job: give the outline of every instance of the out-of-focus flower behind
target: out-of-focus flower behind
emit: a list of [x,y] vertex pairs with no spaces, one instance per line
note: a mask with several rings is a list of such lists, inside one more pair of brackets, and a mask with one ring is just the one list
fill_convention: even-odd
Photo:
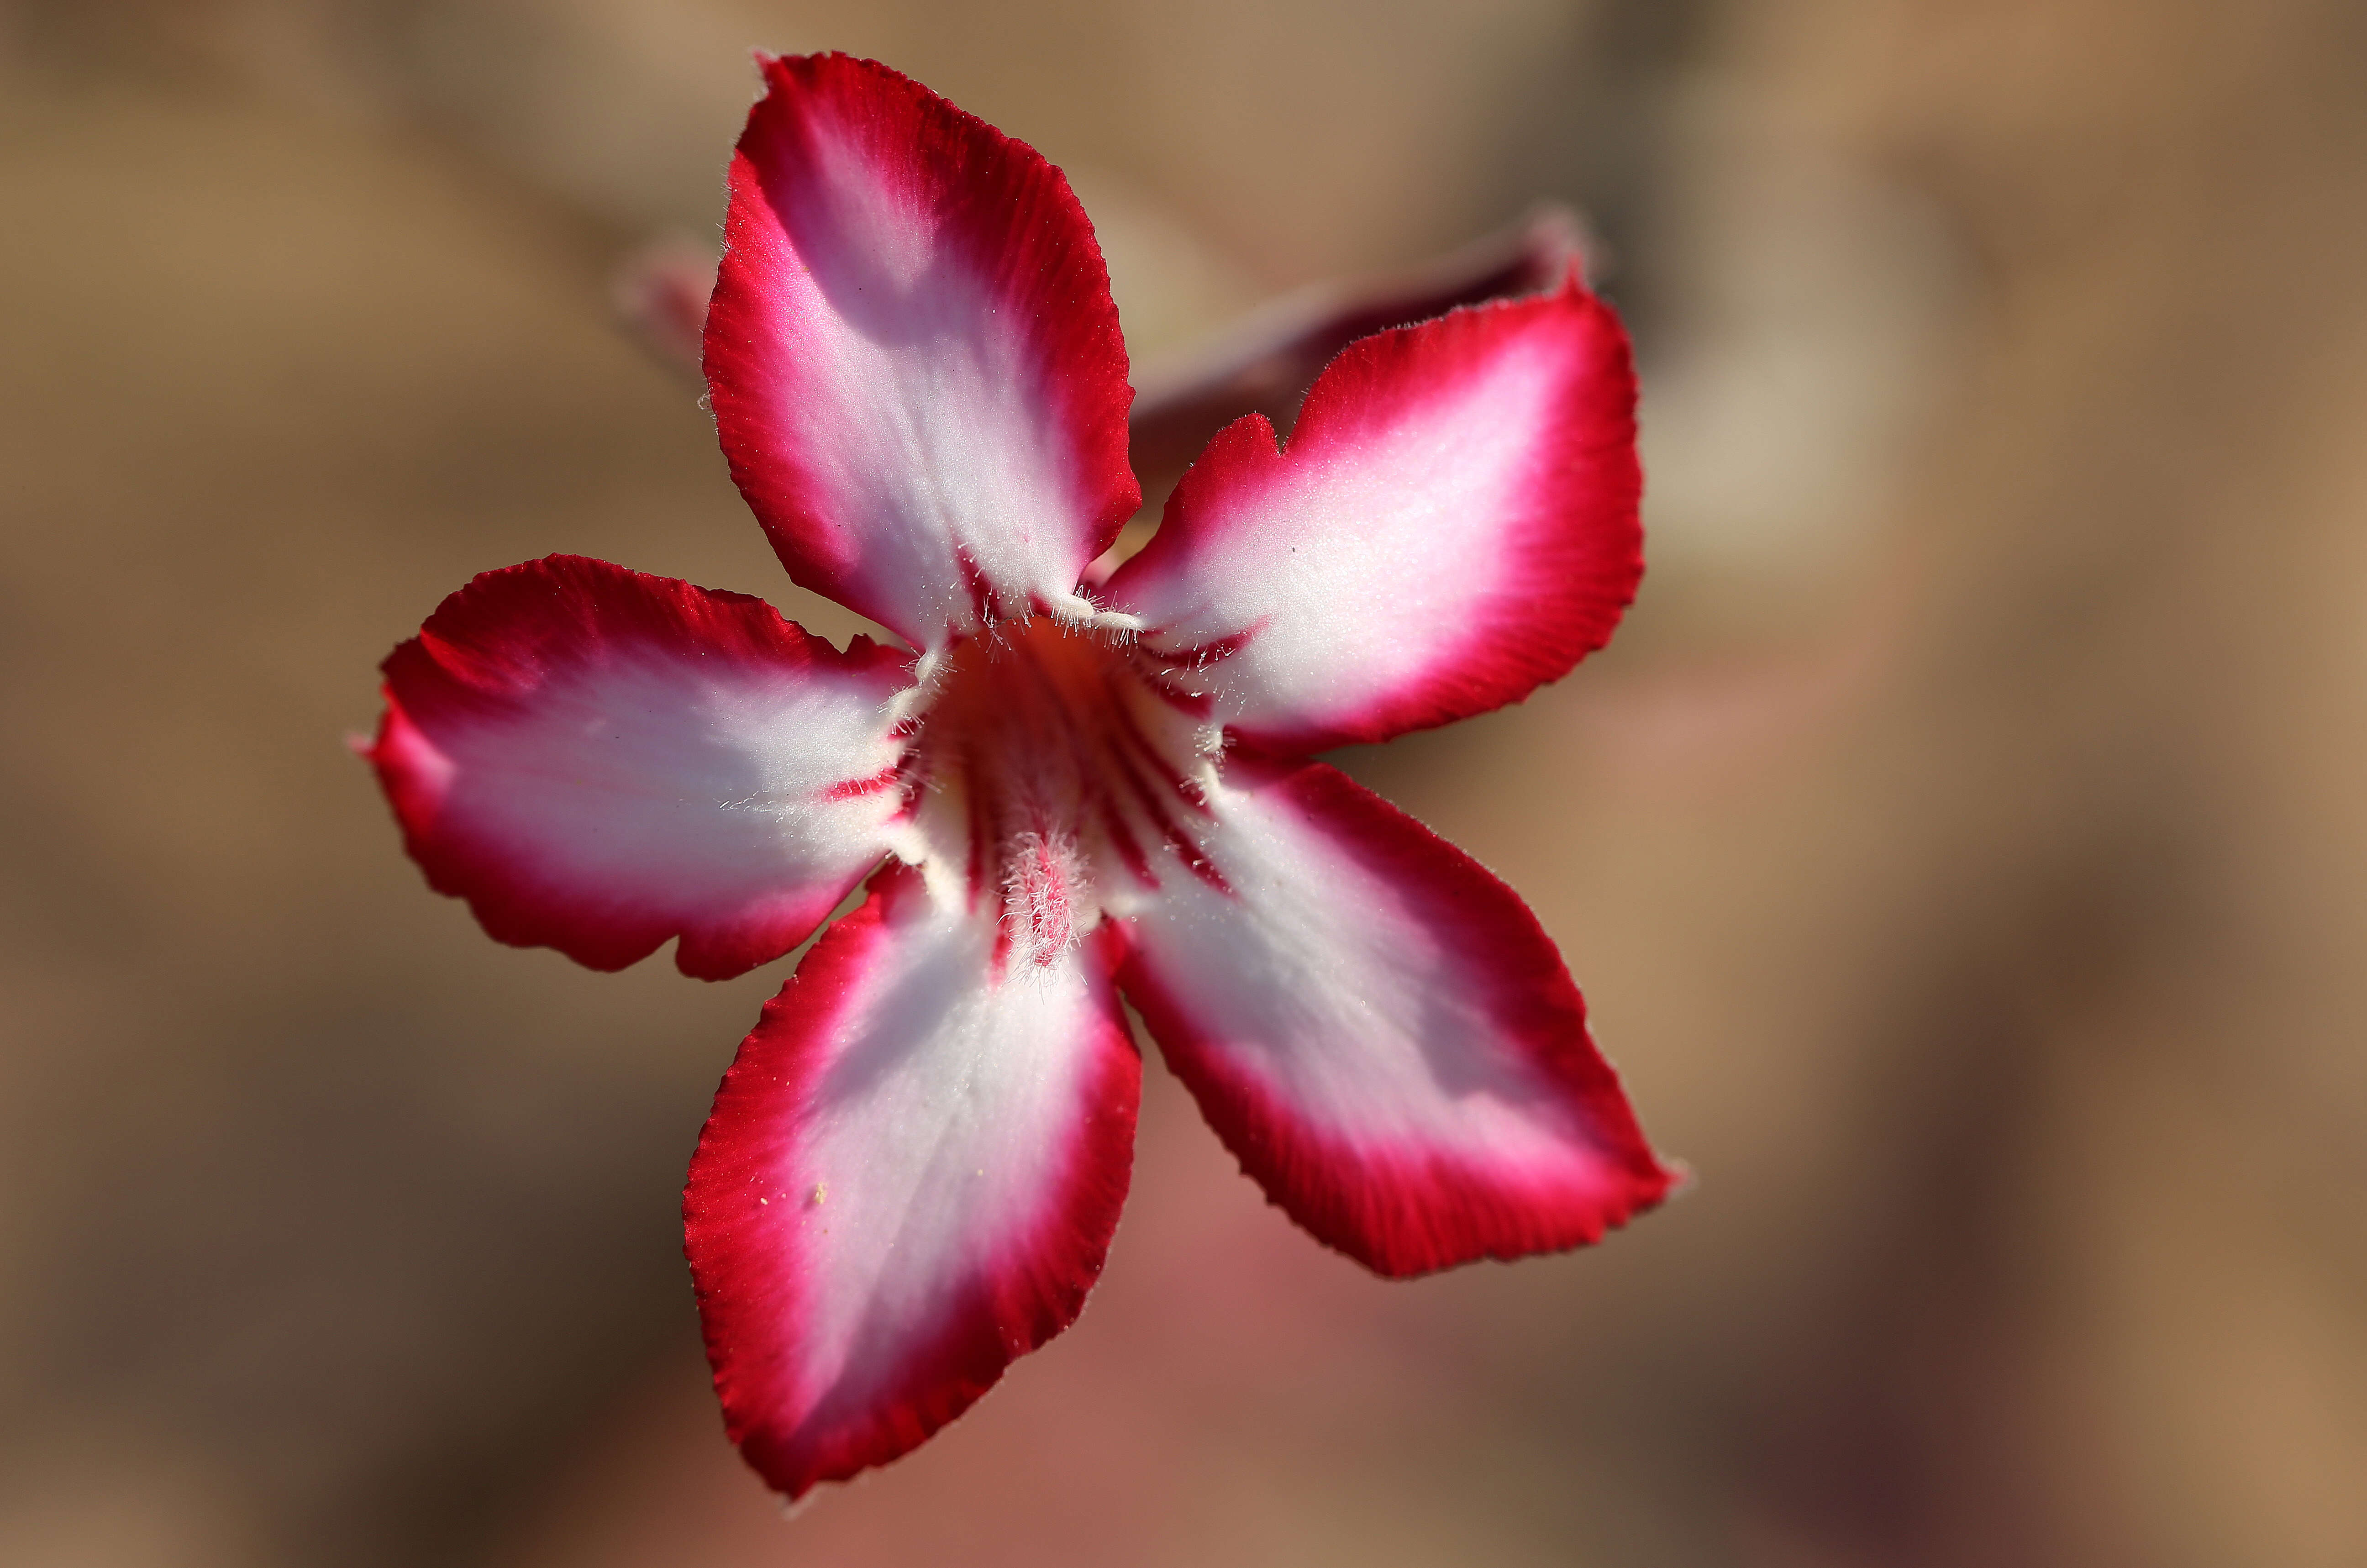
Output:
[[[2367,938],[2367,648],[2358,631],[2367,139],[2356,8],[2331,1],[1955,6],[1931,0],[1444,6],[1003,6],[23,0],[0,17],[1,472],[0,670],[11,731],[0,768],[0,1561],[45,1564],[1038,1561],[1125,1562],[2355,1562],[2367,1550],[2367,1307],[2356,1206],[2367,1118],[2356,949]],[[437,595],[483,563],[573,549],[721,587],[776,584],[686,388],[610,326],[616,262],[658,235],[711,236],[753,44],[889,57],[1069,167],[1099,225],[1145,371],[1291,290],[1413,266],[1554,197],[1587,214],[1641,351],[1652,571],[1617,650],[1524,707],[1344,762],[1523,889],[1585,977],[1604,1044],[1702,1186],[1670,1219],[1593,1256],[1385,1288],[1300,1244],[1153,1075],[1131,1210],[1078,1329],[909,1464],[783,1527],[714,1429],[678,1255],[672,1191],[722,1057],[779,975],[708,990],[491,949],[458,906],[418,898],[337,738],[368,722],[355,682]],[[842,640],[853,619],[787,593],[784,611]]]

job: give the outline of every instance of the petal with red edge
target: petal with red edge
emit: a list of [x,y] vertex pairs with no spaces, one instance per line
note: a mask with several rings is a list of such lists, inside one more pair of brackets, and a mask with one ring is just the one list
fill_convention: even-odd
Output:
[[792,1496],[903,1454],[969,1406],[1014,1360],[1071,1324],[1101,1267],[1127,1188],[1141,1069],[1098,951],[1072,947],[1054,960],[1002,970],[995,925],[933,901],[918,871],[894,866],[874,881],[870,901],[829,930],[749,1036],[724,1081],[693,1161],[685,1199],[686,1244],[719,1392],[732,1437],[769,1484]]
[[1516,894],[1467,857],[1326,765],[1235,761],[1210,794],[1206,851],[1222,880],[1178,880],[1127,914],[1121,986],[1224,1142],[1275,1203],[1318,1238],[1387,1276],[1410,1276],[1488,1256],[1507,1258],[1591,1243],[1667,1194],[1672,1176],[1648,1149],[1614,1074],[1589,1039],[1581,1001],[1551,942]]
[[1633,380],[1626,337],[1614,314],[1573,278],[1551,294],[1476,307],[1361,340],[1342,353],[1313,385],[1285,451],[1262,415],[1244,417],[1220,434],[1177,487],[1154,540],[1110,579],[1105,602],[1148,624],[1142,645],[1173,662],[1181,687],[1213,698],[1215,717],[1270,748],[1295,753],[1374,740],[1478,713],[1523,697],[1607,641],[1642,573]]
[[878,63],[832,54],[764,62],[766,95],[753,109],[730,169],[726,248],[705,332],[705,364],[720,437],[735,479],[794,578],[929,648],[986,619],[1043,608],[1077,619],[1093,611],[1075,592],[1082,573],[1140,502],[1127,458],[1127,360],[1099,247],[1066,179],[1040,155]]
[[489,933],[506,943],[551,946],[596,969],[621,969],[678,936],[677,964],[692,976],[722,979],[779,956],[804,939],[883,854],[888,825],[903,812],[896,696],[911,684],[910,657],[857,638],[844,654],[790,623],[762,600],[638,574],[590,558],[555,556],[481,575],[451,597],[385,662],[387,713],[369,753],[414,858],[437,891],[466,898]]

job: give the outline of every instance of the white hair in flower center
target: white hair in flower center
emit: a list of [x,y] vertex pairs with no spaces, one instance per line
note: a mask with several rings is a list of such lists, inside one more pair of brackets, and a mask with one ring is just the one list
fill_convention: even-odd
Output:
[[1040,616],[1003,622],[946,651],[934,663],[933,690],[922,699],[911,769],[922,790],[917,853],[940,897],[961,897],[981,913],[989,897],[1001,901],[999,961],[1006,973],[1050,965],[1100,925],[1108,894],[1147,892],[1174,875],[1223,883],[1202,849],[1202,722],[1191,707],[1154,687],[1155,668],[1127,635]]

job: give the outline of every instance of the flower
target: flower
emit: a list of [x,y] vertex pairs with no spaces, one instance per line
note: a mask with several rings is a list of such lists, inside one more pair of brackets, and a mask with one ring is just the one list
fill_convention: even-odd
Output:
[[753,1467],[791,1496],[911,1449],[1072,1320],[1102,1265],[1127,1187],[1141,1065],[1118,1000],[1127,998],[1223,1140],[1273,1201],[1318,1238],[1390,1277],[1591,1243],[1668,1191],[1553,945],[1516,894],[1476,863],[1309,754],[1489,710],[1559,676],[1608,637],[1641,573],[1632,376],[1622,328],[1574,276],[1548,291],[1357,341],[1313,384],[1286,449],[1255,414],[1223,430],[1180,483],[1150,545],[1102,581],[1088,571],[1140,501],[1127,459],[1127,362],[1097,244],[1063,176],[1036,153],[877,63],[830,55],[772,60],[730,169],[727,247],[704,336],[713,410],[733,475],[793,579],[876,619],[910,645],[832,647],[753,599],[562,555],[481,575],[386,661],[386,716],[370,754],[417,863],[500,939],[620,969],[672,939],[685,973],[722,979],[789,952],[867,875],[868,899],[822,935],[739,1050],[692,1161],[685,1242],[726,1423]]

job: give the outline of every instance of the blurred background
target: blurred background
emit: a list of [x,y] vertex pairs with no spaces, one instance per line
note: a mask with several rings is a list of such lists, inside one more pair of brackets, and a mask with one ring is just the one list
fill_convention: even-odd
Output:
[[[2358,1565],[2367,1543],[2367,9],[2350,0],[15,0],[0,6],[0,1557],[16,1568],[1016,1564]],[[1388,1286],[1308,1242],[1258,1199],[1164,1074],[1149,1074],[1135,1199],[1083,1321],[920,1454],[785,1521],[720,1437],[679,1250],[678,1187],[716,1079],[786,964],[721,986],[500,948],[420,881],[346,737],[374,723],[375,662],[472,573],[561,550],[762,595],[836,636],[854,623],[789,587],[729,483],[694,387],[615,324],[619,260],[653,243],[712,248],[753,46],[876,54],[1041,149],[1070,171],[1104,243],[1140,372],[1291,289],[1419,263],[1551,197],[1579,207],[1642,357],[1650,575],[1614,649],[1520,708],[1343,761],[1517,885],[1565,948],[1656,1142],[1696,1168],[1697,1189],[1593,1252]]]

